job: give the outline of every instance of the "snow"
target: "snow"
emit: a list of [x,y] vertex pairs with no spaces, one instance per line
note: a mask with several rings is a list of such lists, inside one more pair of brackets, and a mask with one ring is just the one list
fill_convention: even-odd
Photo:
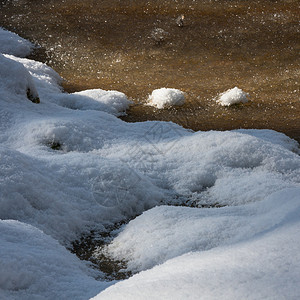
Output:
[[[243,241],[248,240],[264,232],[272,230],[280,223],[285,223],[289,216],[295,213],[297,215],[300,211],[300,205],[298,195],[300,195],[300,188],[287,190],[282,194],[273,194],[261,202],[244,206],[229,206],[216,209],[205,208],[201,209],[185,207],[180,207],[160,206],[147,211],[129,223],[113,241],[102,251],[116,260],[120,260],[125,259],[128,263],[127,270],[134,272],[139,272],[163,263],[172,258],[174,258],[189,252],[201,251],[205,251],[226,245],[236,244]],[[287,201],[283,203],[282,198],[289,194]]]
[[29,41],[22,38],[16,34],[0,27],[0,53],[7,54],[11,54],[17,56],[24,57],[30,54],[32,50],[33,50],[35,46],[30,42]]
[[25,98],[29,98],[29,100],[38,99],[38,94],[32,77],[25,67],[19,63],[13,61],[7,57],[6,57],[0,53],[0,91],[2,98],[6,99],[11,98],[15,96]]
[[217,97],[217,101],[216,102],[223,106],[229,106],[234,104],[243,103],[247,103],[249,100],[249,94],[245,92],[237,87],[235,87],[233,88],[228,90],[222,93]]
[[92,277],[97,274],[92,269],[80,262],[78,258],[69,252],[55,240],[32,226],[27,224],[12,220],[0,220],[0,251],[1,255],[0,266],[0,293],[1,299],[22,299],[26,300],[33,299],[86,299],[96,295],[99,290],[109,286],[109,283],[102,282],[98,282]]
[[169,88],[162,88],[158,89],[155,89],[149,97],[148,102],[149,100],[148,104],[151,106],[154,106],[159,109],[162,109],[166,107],[179,106],[183,105],[185,101],[185,97],[183,92],[177,89]]
[[[128,280],[115,284],[93,298],[94,300],[111,299],[221,299],[298,299],[300,294],[299,281],[300,268],[299,239],[300,229],[299,218],[300,214],[299,205],[299,188],[295,190],[290,190],[283,193],[275,194],[272,199],[277,204],[288,198],[288,203],[293,209],[286,209],[282,214],[278,211],[273,217],[274,226],[269,219],[270,226],[263,230],[263,226],[253,237],[245,236],[244,240],[227,245],[221,246],[205,251],[193,251],[177,257],[153,268],[148,271],[139,273]],[[215,233],[211,229],[212,236],[207,236],[208,241]],[[177,241],[171,246],[176,248]],[[266,222],[261,218],[261,225]],[[213,219],[218,220],[217,215]],[[279,218],[276,223],[276,216]],[[273,202],[269,201],[269,206]],[[156,243],[161,242],[156,239]]]
[[[122,92],[97,89],[68,94],[61,89],[62,78],[52,69],[40,62],[14,56],[15,43],[0,56],[0,295],[0,299],[88,299],[97,295],[97,299],[219,299],[262,299],[273,298],[295,299],[300,295],[299,284],[300,167],[299,144],[283,134],[270,130],[248,130],[193,132],[171,122],[126,123],[115,117],[124,114],[130,102]],[[102,251],[114,259],[128,261],[127,269],[138,274],[122,282],[105,282],[102,272],[97,272],[78,259],[66,249],[72,241],[91,231],[105,231],[116,223],[130,219],[134,219],[121,228],[118,235]],[[172,105],[183,96],[180,92],[170,93],[170,89],[166,89],[166,95],[171,96]],[[32,98],[39,97],[41,103],[32,103]],[[164,95],[157,103],[165,102]],[[14,42],[20,37],[12,35]]]

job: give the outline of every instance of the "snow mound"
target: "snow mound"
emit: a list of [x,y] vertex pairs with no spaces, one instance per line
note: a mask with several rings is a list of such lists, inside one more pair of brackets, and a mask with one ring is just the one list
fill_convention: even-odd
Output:
[[6,57],[19,63],[23,65],[32,77],[35,84],[42,99],[43,98],[49,98],[52,94],[56,95],[61,94],[62,90],[61,84],[63,80],[58,73],[44,63],[39,62],[25,58],[21,58],[10,55],[6,55]]
[[102,111],[117,116],[121,116],[126,114],[126,110],[132,102],[128,100],[128,99],[124,93],[117,91],[107,91],[99,89],[94,89],[77,92],[69,94],[70,93],[62,93],[61,82],[62,84],[62,78],[52,69],[45,64],[24,58],[19,58],[7,55],[6,57],[17,62],[22,64],[28,71],[37,87],[42,100],[46,100],[60,106],[76,110],[91,110]]
[[[127,266],[127,270],[137,272],[148,269],[163,263],[169,259],[173,258],[192,251],[206,251],[218,247],[235,243],[249,239],[263,232],[271,229],[277,224],[288,218],[288,215],[300,209],[300,204],[296,196],[300,190],[299,188],[294,190],[290,189],[280,193],[280,197],[273,195],[262,202],[242,207],[227,207],[216,209],[199,209],[183,207],[178,207],[162,206],[154,208],[144,213],[128,224],[121,232],[102,252],[116,260],[124,260],[128,262]],[[282,198],[288,199],[283,203]]]
[[0,27],[0,53],[7,54],[11,54],[16,56],[23,57],[28,56],[31,52],[33,50],[34,46],[31,42],[22,38],[16,34]]
[[110,285],[107,283],[97,282],[93,277],[96,273],[88,269],[86,265],[82,264],[77,257],[69,252],[56,241],[39,230],[27,224],[12,220],[0,220],[0,293],[1,299],[71,299],[86,299],[96,294],[102,289]]
[[150,100],[149,101],[148,105],[157,107],[158,109],[162,109],[166,107],[176,106],[180,106],[184,104],[185,100],[185,97],[183,92],[177,89],[167,88],[161,88],[153,91],[148,100]]
[[117,91],[107,91],[99,89],[94,89],[90,90],[87,90],[70,94],[62,94],[55,98],[55,102],[59,105],[72,109],[87,110],[97,110],[106,112],[112,114],[116,116],[121,116],[126,115],[126,111],[131,103],[128,99],[124,93]]
[[235,104],[241,103],[245,103],[249,101],[248,96],[249,98],[249,94],[236,87],[233,88],[228,90],[220,94],[217,98],[217,103],[223,106],[229,106]]
[[15,100],[19,97],[25,98],[25,97],[35,103],[39,103],[39,96],[32,77],[30,74],[22,64],[11,59],[7,57],[0,53],[0,97],[9,101],[11,98],[15,98]]
[[[288,190],[275,194],[265,203],[265,208],[261,207],[265,212],[265,216],[261,216],[253,231],[253,237],[249,238],[247,231],[244,241],[242,237],[240,242],[235,242],[205,251],[193,251],[169,260],[162,264],[136,275],[125,281],[117,283],[96,296],[92,300],[115,299],[144,299],[217,299],[298,299],[300,292],[299,280],[300,268],[300,258],[299,245],[300,225],[299,188],[294,190]],[[204,220],[204,224],[212,226],[211,231],[207,227],[207,241],[214,237],[216,228],[213,221],[222,217],[222,210],[209,220]],[[172,230],[165,236],[159,233],[150,249],[157,253],[155,248],[168,239],[172,240]],[[234,216],[229,214],[228,224],[224,218],[224,226],[232,225],[231,221]],[[197,235],[193,228],[186,233],[192,238]],[[285,209],[282,214],[279,208],[274,210],[273,204]],[[241,219],[242,225],[240,234],[243,234],[245,222]],[[179,248],[176,239],[171,247]],[[251,211],[246,219],[251,220]],[[147,229],[147,238],[152,228]],[[161,253],[168,253],[167,248]],[[145,246],[146,238],[141,246]],[[235,227],[237,233],[240,227]],[[162,233],[167,233],[165,227]],[[244,209],[241,207],[241,216]],[[268,207],[272,212],[267,212]],[[166,221],[165,226],[170,226]],[[261,225],[261,230],[256,231]],[[269,227],[265,225],[269,222]],[[174,226],[173,222],[170,227]],[[250,227],[246,226],[251,231]]]

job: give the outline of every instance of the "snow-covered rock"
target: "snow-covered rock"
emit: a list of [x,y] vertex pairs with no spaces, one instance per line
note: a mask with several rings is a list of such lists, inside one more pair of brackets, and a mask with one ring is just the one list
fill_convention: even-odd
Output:
[[149,105],[157,107],[158,109],[162,109],[166,107],[176,106],[180,106],[184,104],[185,100],[185,97],[183,92],[177,89],[169,88],[162,88],[154,90],[153,90],[152,94],[149,96],[148,103]]

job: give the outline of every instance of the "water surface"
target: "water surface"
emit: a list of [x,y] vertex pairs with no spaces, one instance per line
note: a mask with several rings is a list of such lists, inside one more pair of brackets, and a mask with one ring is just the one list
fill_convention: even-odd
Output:
[[[128,112],[125,121],[172,120],[188,128],[199,130],[245,128],[268,128],[284,132],[300,141],[300,102],[299,97],[300,67],[300,9],[298,0],[274,1],[232,1],[154,0],[150,1],[142,0],[70,0],[58,1],[24,0],[0,2],[0,24],[39,44],[42,48],[32,56],[46,62],[58,72],[65,80],[64,86],[67,91],[74,91],[91,88],[112,89],[122,91],[136,103]],[[151,90],[162,87],[178,88],[186,93],[187,103],[180,108],[159,110],[144,105]],[[214,99],[218,94],[236,86],[251,94],[251,100],[248,104],[226,108],[217,105]],[[176,25],[176,18],[183,13],[185,17],[183,28]]]

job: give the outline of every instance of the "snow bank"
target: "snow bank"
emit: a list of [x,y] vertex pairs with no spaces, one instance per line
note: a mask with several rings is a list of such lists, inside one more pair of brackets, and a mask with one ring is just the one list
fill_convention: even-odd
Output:
[[33,102],[39,103],[39,96],[34,83],[33,79],[30,74],[23,65],[10,59],[6,57],[0,53],[0,94],[2,99],[9,100],[14,100],[16,101],[18,97],[23,98],[27,98]]
[[0,27],[0,53],[7,54],[11,54],[15,56],[24,57],[29,55],[35,46],[30,42],[29,41],[22,38],[16,34]]
[[6,56],[10,59],[19,62],[27,69],[36,85],[39,86],[39,93],[42,99],[44,98],[48,101],[64,107],[76,110],[94,110],[103,111],[118,116],[125,115],[128,108],[131,103],[128,99],[125,94],[117,91],[106,91],[99,89],[95,89],[78,92],[70,94],[68,93],[62,93],[61,82],[62,84],[62,79],[53,69],[42,63],[27,59],[14,57],[15,56]]
[[218,103],[223,106],[229,106],[235,104],[248,102],[248,100],[249,94],[236,87],[231,89],[230,89],[220,94],[217,98],[217,103]]
[[[107,253],[113,257],[128,260],[128,268],[135,271],[153,268],[109,289],[100,296],[108,299],[127,298],[186,298],[186,293],[197,299],[200,291],[207,296],[229,298],[232,294],[244,299],[250,290],[255,297],[262,286],[266,289],[262,296],[280,294],[292,297],[298,292],[299,273],[299,211],[300,161],[298,144],[283,134],[265,130],[242,130],[227,132],[192,132],[170,122],[125,123],[114,116],[123,114],[129,103],[125,95],[115,91],[90,90],[72,94],[63,93],[60,84],[62,79],[56,72],[44,64],[27,59],[0,54],[0,291],[0,298],[13,299],[65,298],[84,299],[95,295],[108,285],[94,279],[87,271],[86,266],[63,248],[84,234],[89,234],[91,230],[104,231],[116,223],[144,214],[132,221],[107,248]],[[28,89],[42,100],[37,106],[28,100]],[[173,105],[181,94],[167,91]],[[192,205],[196,207],[212,207],[208,209],[177,207],[171,205]],[[237,287],[236,292],[225,291],[225,286]],[[158,104],[164,102],[165,98],[159,98]],[[133,281],[134,288],[128,289]],[[171,206],[153,207],[167,204]],[[161,262],[161,267],[153,267]]]
[[149,105],[157,107],[158,109],[162,109],[166,107],[183,105],[185,101],[184,93],[181,91],[177,89],[165,88],[160,88],[162,89],[157,89],[153,91],[148,100],[149,100]]
[[63,94],[56,97],[53,102],[57,103],[57,104],[71,109],[88,110],[94,110],[103,111],[112,114],[116,116],[121,116],[126,114],[126,111],[131,103],[128,99],[125,94],[117,91],[106,91],[99,89],[93,89],[69,94]]
[[[264,209],[270,226],[263,229],[266,222],[261,214],[260,224],[256,224],[253,237],[245,236],[240,242],[236,242],[206,251],[195,251],[179,256],[149,270],[138,274],[126,281],[115,284],[94,298],[95,300],[110,299],[216,299],[297,299],[300,294],[299,280],[300,268],[299,236],[300,232],[300,224],[299,189],[289,190],[275,194],[266,201]],[[152,250],[165,239],[171,239],[171,233],[165,237],[159,234],[153,245]],[[219,233],[214,232],[215,226],[211,230],[211,236],[207,235],[208,241]],[[222,211],[217,217],[218,213],[214,213],[211,224],[220,217],[222,218]],[[283,213],[272,206],[278,205],[285,209]],[[179,248],[176,240],[172,247]],[[272,210],[268,217],[267,208]],[[240,233],[242,234],[245,228],[243,225]],[[229,216],[229,225],[233,216]],[[261,230],[255,232],[261,224]],[[239,226],[234,230],[239,233]],[[188,234],[195,234],[189,229]],[[228,226],[224,218],[224,225]],[[240,207],[241,214],[244,208]],[[251,219],[251,213],[247,219]],[[284,208],[284,203],[288,208]]]
[[26,300],[33,299],[86,299],[97,294],[102,289],[110,285],[109,283],[101,282],[97,282],[92,276],[97,275],[97,272],[93,272],[74,255],[71,254],[56,241],[39,230],[27,224],[12,220],[0,220],[0,299],[22,299]]
[[[128,271],[139,272],[163,263],[170,259],[192,251],[206,251],[221,246],[235,244],[242,241],[248,240],[264,232],[271,230],[280,223],[284,222],[296,211],[300,212],[300,204],[299,200],[300,188],[293,190],[288,190],[271,196],[259,203],[245,206],[231,207],[227,207],[216,209],[199,209],[183,207],[176,207],[162,206],[154,208],[144,213],[129,223],[113,241],[101,251],[116,260],[124,260],[128,262]],[[285,197],[287,201],[282,201]]]

